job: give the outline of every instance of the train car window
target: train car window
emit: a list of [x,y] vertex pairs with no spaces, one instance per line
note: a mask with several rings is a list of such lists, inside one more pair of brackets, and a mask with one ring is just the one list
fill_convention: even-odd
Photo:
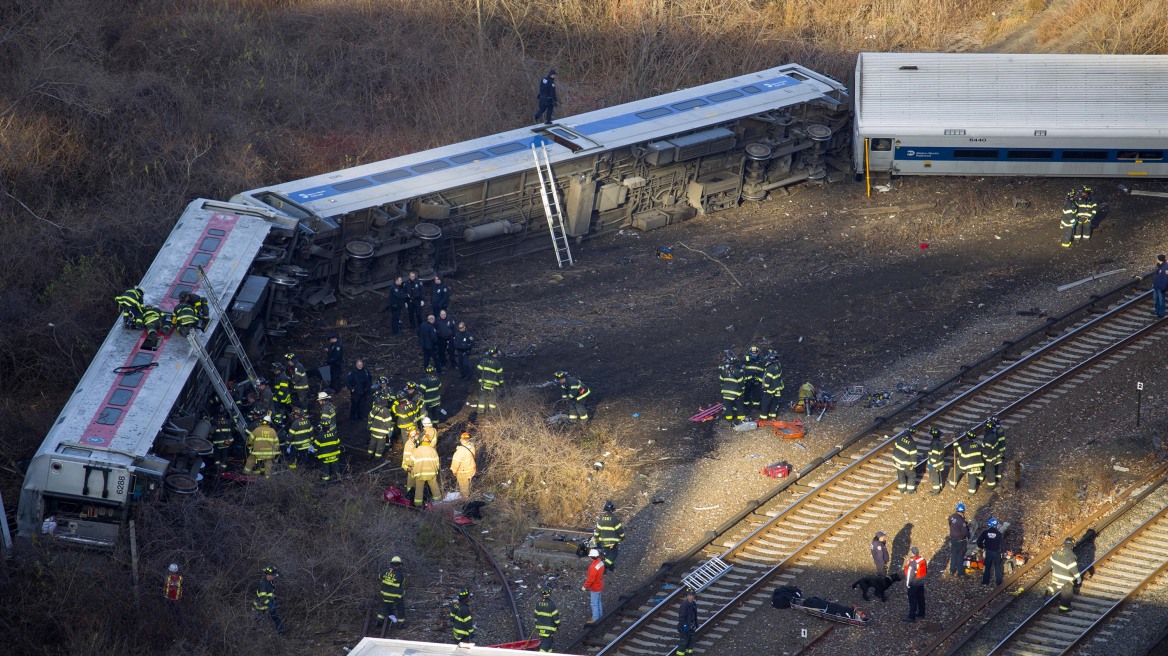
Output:
[[363,178],[359,178],[331,185],[336,191],[346,192],[374,185],[372,182]]
[[412,175],[409,171],[402,169],[398,169],[377,174],[369,177],[380,183],[386,183],[401,179],[410,177]]
[[672,110],[667,107],[661,107],[634,113],[640,119],[648,120],[673,113]]
[[186,268],[181,275],[180,281],[185,283],[192,284],[198,281],[198,273],[196,268]]
[[1099,161],[1108,159],[1108,151],[1063,151],[1061,155],[1063,160],[1088,160]]
[[448,168],[452,165],[444,160],[437,160],[410,167],[413,172],[420,173],[428,173]]
[[1163,159],[1163,151],[1119,151],[1117,155],[1117,160],[1158,160]]
[[994,149],[958,149],[953,152],[954,157],[960,159],[999,159],[999,151]]
[[1051,160],[1054,156],[1053,151],[1047,150],[1011,150],[1007,152],[1007,159],[1047,160]]
[[138,367],[148,364],[153,361],[153,354],[151,353],[140,352],[135,355],[130,364],[131,366]]
[[145,373],[140,371],[138,372],[130,373],[123,376],[119,384],[124,387],[135,388],[140,384]]
[[480,151],[474,151],[472,152],[466,153],[451,157],[450,160],[456,164],[466,164],[475,161],[489,158],[489,156],[486,152]]
[[489,148],[486,150],[494,155],[503,155],[515,152],[524,149],[525,146],[521,143],[517,142],[512,142]]
[[884,152],[892,150],[892,140],[887,138],[877,138],[869,140],[870,151]]
[[730,90],[709,95],[707,98],[712,102],[722,102],[741,97],[745,94],[737,90]]
[[192,267],[205,266],[209,263],[211,259],[211,255],[208,253],[196,253],[192,258],[190,263]]
[[806,81],[811,79],[797,72],[791,71],[786,74],[786,75],[797,80],[802,81]]
[[749,94],[756,94],[761,92],[762,90],[755,86],[751,85],[751,86],[742,87],[742,91]]
[[678,111],[683,111],[698,107],[704,106],[708,104],[706,100],[701,98],[697,98],[671,105],[672,108]]
[[118,389],[111,396],[109,403],[110,405],[119,406],[124,406],[128,404],[133,395],[132,391],[124,389]]
[[208,229],[208,234],[215,236],[226,236],[226,231],[219,229]]
[[122,413],[122,409],[107,407],[102,409],[102,411],[96,421],[96,423],[107,425],[112,425],[116,424]]
[[200,243],[199,248],[200,251],[213,252],[217,250],[222,242],[221,238],[213,237],[207,237]]

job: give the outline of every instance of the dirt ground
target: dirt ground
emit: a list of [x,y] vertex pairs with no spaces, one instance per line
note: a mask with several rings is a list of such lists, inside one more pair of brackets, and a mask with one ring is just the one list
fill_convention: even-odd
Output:
[[[609,453],[639,473],[631,488],[611,491],[630,534],[619,567],[607,580],[606,602],[639,584],[649,573],[776,483],[758,471],[778,459],[800,466],[867,424],[880,410],[841,406],[810,424],[809,435],[797,446],[762,433],[737,433],[719,423],[693,424],[686,418],[719,399],[715,370],[725,348],[740,352],[753,343],[779,349],[789,396],[805,381],[836,392],[851,384],[894,393],[898,383],[940,381],[1009,338],[1153,266],[1155,254],[1167,248],[1163,232],[1168,205],[1157,199],[1116,195],[1116,182],[1092,181],[1107,210],[1088,247],[1059,248],[1058,216],[1063,192],[1077,181],[976,178],[897,179],[889,191],[866,198],[861,184],[798,187],[792,193],[645,234],[630,232],[576,246],[576,267],[558,271],[550,254],[462,271],[446,280],[453,289],[452,317],[467,321],[481,346],[501,347],[510,388],[544,383],[556,369],[567,368],[593,389],[594,415],[624,418],[630,436]],[[1015,525],[1010,535],[1034,550],[1092,503],[1101,502],[1123,476],[1098,462],[1133,463],[1145,454],[1148,435],[1164,428],[1162,367],[1137,358],[1116,369],[1113,381],[1079,390],[1013,428],[1011,446],[1033,484],[994,498],[983,492],[971,513],[991,512]],[[376,298],[348,299],[309,321],[302,335],[314,339],[344,317],[348,358],[365,357],[375,375],[385,373],[397,381],[419,374],[420,354],[411,336],[388,338]],[[881,520],[891,536],[911,521],[912,539],[928,555],[942,551],[944,520],[961,494],[949,492]],[[822,574],[798,583],[826,597],[851,599],[847,584],[868,567],[865,534]],[[553,588],[564,618],[561,640],[575,634],[587,616],[587,598],[578,591],[585,564],[559,573]],[[906,639],[898,619],[905,601],[896,597],[879,610],[889,654]],[[787,652],[796,646],[771,611],[751,638]],[[444,404],[458,410],[467,390],[448,370]],[[1145,382],[1143,427],[1134,431],[1134,379]],[[1060,293],[1055,287],[1118,268],[1123,271]],[[494,630],[479,631],[498,641],[511,638],[501,615]],[[550,574],[523,565],[513,575],[528,582]],[[515,545],[503,537],[488,544],[504,559]],[[342,426],[349,443],[362,444],[361,425]],[[742,653],[747,646],[730,640],[712,653]],[[673,247],[671,262],[655,256],[662,246]],[[940,587],[930,598],[967,594]],[[869,640],[883,629],[873,625],[861,639]],[[874,207],[894,207],[886,213],[867,213]]]

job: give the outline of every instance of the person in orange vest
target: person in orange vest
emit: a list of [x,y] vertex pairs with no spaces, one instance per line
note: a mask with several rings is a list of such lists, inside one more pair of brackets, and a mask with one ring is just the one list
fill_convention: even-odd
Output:
[[603,581],[605,572],[605,564],[598,549],[592,548],[588,555],[592,560],[589,566],[585,582],[581,589],[590,594],[591,619],[584,624],[587,626],[594,626],[603,615],[602,602]]
[[465,500],[470,498],[471,490],[471,482],[477,470],[476,461],[476,446],[471,440],[469,433],[463,432],[460,436],[460,442],[455,448],[451,464],[451,470],[456,478],[461,498]]
[[927,561],[920,555],[918,547],[914,546],[910,548],[911,555],[906,561],[903,571],[908,593],[909,613],[904,619],[905,622],[914,622],[918,617],[924,620],[926,613],[924,580],[927,575]]
[[168,573],[165,579],[163,593],[168,605],[177,616],[179,625],[182,626],[183,621],[181,601],[182,595],[182,587],[183,577],[179,572],[179,568],[177,564],[171,563],[168,568]]

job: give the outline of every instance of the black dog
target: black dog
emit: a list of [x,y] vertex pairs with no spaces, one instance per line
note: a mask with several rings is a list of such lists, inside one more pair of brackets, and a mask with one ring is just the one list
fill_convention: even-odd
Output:
[[891,576],[873,575],[866,576],[853,583],[852,589],[861,589],[864,601],[870,601],[868,594],[871,589],[877,595],[883,603],[887,601],[886,594],[887,589],[895,582],[903,580],[903,576],[898,572],[894,572]]

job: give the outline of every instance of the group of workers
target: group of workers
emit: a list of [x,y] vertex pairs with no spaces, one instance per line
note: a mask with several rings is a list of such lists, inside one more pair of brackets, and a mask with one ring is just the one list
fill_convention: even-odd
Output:
[[718,369],[724,418],[727,422],[736,423],[752,419],[776,419],[781,412],[780,399],[784,387],[782,366],[776,349],[768,349],[764,352],[758,345],[751,345],[742,358],[735,358],[731,352],[726,351],[726,360]]
[[[925,462],[932,494],[941,494],[948,474],[949,486],[956,487],[961,477],[965,476],[969,494],[976,494],[982,482],[990,490],[995,489],[1004,474],[1006,447],[1005,430],[997,416],[989,417],[982,425],[983,431],[980,440],[975,429],[967,430],[952,446],[952,458],[947,456],[948,447],[945,443],[943,431],[933,426],[929,432],[931,438]],[[897,473],[897,488],[901,494],[910,494],[916,491],[920,453],[913,435],[914,429],[904,431],[895,441],[893,447],[893,463]]]
[[1098,204],[1093,191],[1089,186],[1083,186],[1069,190],[1065,196],[1060,224],[1062,231],[1061,246],[1069,248],[1074,243],[1081,243],[1090,240],[1094,223],[1098,213]]
[[210,319],[206,298],[185,290],[179,293],[178,302],[169,312],[155,305],[145,304],[144,290],[136,286],[122,292],[114,299],[120,309],[124,328],[144,331],[146,338],[142,348],[153,351],[157,349],[161,338],[177,330],[181,335],[186,336],[193,327],[205,331]]

